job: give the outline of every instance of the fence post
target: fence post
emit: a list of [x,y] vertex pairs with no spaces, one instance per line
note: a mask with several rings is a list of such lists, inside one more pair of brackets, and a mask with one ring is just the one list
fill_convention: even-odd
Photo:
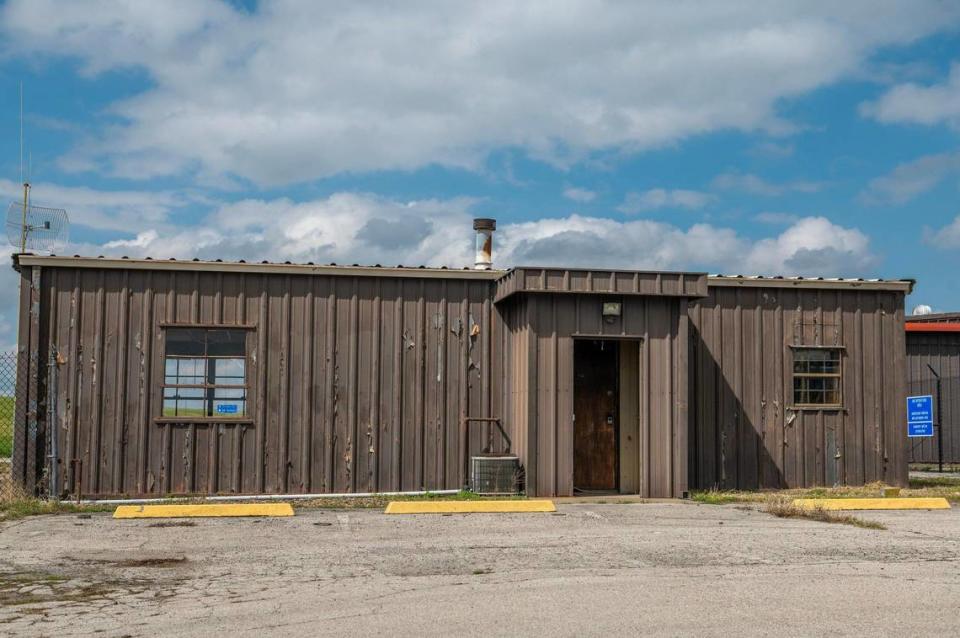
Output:
[[55,500],[60,500],[59,473],[58,424],[57,398],[58,394],[57,390],[58,380],[57,352],[56,348],[52,346],[48,362],[47,403],[47,435],[49,439],[49,453],[48,458],[49,468],[48,472],[49,482],[49,497]]
[[942,433],[941,398],[942,382],[940,376],[931,364],[927,363],[927,366],[936,379],[936,422],[934,425],[937,433],[938,453],[938,469],[939,473],[943,473],[943,437]]

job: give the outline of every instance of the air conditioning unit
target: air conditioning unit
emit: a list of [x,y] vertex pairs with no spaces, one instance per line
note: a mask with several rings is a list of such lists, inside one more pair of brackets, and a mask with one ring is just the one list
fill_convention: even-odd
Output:
[[470,480],[471,489],[474,493],[486,495],[515,495],[521,492],[523,480],[519,457],[511,455],[488,454],[471,457],[470,472]]

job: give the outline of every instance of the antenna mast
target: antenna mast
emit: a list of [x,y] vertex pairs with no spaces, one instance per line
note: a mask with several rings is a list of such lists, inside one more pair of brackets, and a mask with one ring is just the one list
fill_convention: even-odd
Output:
[[26,249],[28,230],[27,215],[29,203],[29,193],[30,185],[28,180],[24,178],[23,152],[24,144],[23,121],[23,83],[21,80],[20,85],[20,175],[23,186],[23,201],[21,227],[20,253],[25,253]]
[[21,254],[31,250],[51,253],[68,244],[69,217],[65,209],[36,206],[30,203],[32,163],[32,153],[26,174],[24,170],[24,130],[23,85],[21,80],[20,88],[20,176],[23,187],[23,195],[22,202],[14,201],[9,206],[6,220],[7,238],[10,244],[18,249]]

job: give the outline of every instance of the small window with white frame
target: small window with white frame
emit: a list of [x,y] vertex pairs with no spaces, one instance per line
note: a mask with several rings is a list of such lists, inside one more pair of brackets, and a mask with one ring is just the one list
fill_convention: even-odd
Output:
[[842,352],[841,348],[815,347],[798,347],[793,349],[793,391],[794,405],[801,407],[840,407],[842,403],[841,389],[842,369]]

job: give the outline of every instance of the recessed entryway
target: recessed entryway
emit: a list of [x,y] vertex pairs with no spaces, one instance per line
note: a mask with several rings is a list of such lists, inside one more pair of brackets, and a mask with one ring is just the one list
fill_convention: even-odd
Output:
[[574,349],[574,494],[635,493],[639,490],[639,457],[638,386],[639,342],[634,340],[591,339],[576,339]]

